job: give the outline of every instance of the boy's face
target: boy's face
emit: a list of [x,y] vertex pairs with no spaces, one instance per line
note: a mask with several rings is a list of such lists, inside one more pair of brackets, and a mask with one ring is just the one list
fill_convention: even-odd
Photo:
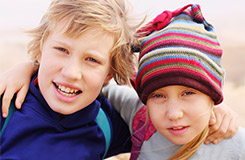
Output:
[[62,114],[71,114],[89,105],[97,98],[104,83],[111,79],[110,68],[110,52],[114,43],[114,37],[98,28],[93,28],[88,30],[75,39],[64,35],[64,29],[65,23],[59,23],[52,33],[48,37],[45,41],[41,50],[41,54],[39,58],[40,66],[38,73],[38,82],[40,90],[46,101],[53,110]]
[[211,114],[213,103],[210,97],[203,93],[194,89],[183,86],[177,85],[169,86],[161,88],[153,92],[149,97],[147,101],[147,106],[149,111],[149,115],[152,122],[160,134],[161,134],[171,141],[172,143],[180,145],[186,144],[189,142],[202,132],[207,125],[208,125]]

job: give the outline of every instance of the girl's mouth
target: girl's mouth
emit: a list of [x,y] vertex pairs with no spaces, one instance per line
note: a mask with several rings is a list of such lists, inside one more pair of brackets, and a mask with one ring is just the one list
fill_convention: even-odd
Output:
[[168,128],[169,132],[174,135],[177,136],[181,135],[188,131],[189,127],[187,126],[178,126],[180,127],[176,127]]

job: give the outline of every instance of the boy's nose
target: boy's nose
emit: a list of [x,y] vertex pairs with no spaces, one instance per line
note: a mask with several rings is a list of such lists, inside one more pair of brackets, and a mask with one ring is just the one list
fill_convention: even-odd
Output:
[[66,65],[65,63],[62,69],[62,75],[68,80],[78,80],[82,78],[81,66],[80,65],[77,61],[76,63],[76,60],[70,59],[71,60],[67,61]]

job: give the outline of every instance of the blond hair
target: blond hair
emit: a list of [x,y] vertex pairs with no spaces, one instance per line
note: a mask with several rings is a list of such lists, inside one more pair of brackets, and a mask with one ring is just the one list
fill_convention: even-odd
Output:
[[115,42],[110,54],[111,64],[111,68],[115,81],[119,84],[129,84],[129,80],[135,72],[134,67],[135,63],[134,62],[135,57],[131,52],[131,45],[134,40],[134,33],[136,29],[141,23],[136,24],[132,25],[130,20],[129,13],[131,5],[123,0],[53,0],[50,5],[47,11],[44,15],[38,27],[32,30],[28,31],[33,38],[30,42],[28,46],[28,52],[33,60],[36,61],[38,56],[40,55],[42,46],[44,42],[55,27],[57,23],[63,20],[68,20],[67,28],[66,29],[65,34],[70,37],[75,38],[80,36],[84,32],[90,28],[95,27],[99,27],[110,34],[114,35]]
[[209,130],[209,126],[205,126],[207,127],[197,136],[190,142],[184,145],[167,160],[186,160],[190,158],[197,150],[200,146],[205,140],[208,134]]
[[[167,160],[186,160],[190,158],[198,149],[204,142],[208,135],[209,131],[209,124],[208,124],[199,135],[196,136],[193,140],[188,143],[184,145]],[[213,111],[214,101],[213,101],[210,96],[210,107],[211,105],[210,111]]]
[[[202,132],[193,139],[193,140],[188,143],[184,145],[173,154],[168,160],[186,160],[190,158],[198,149],[201,145],[202,144],[203,144],[205,140],[208,135],[209,131],[209,125],[207,125]],[[149,110],[147,106],[147,114],[143,114],[142,116],[146,116],[146,120],[144,125],[141,127],[146,127],[149,123],[150,118],[149,115]],[[140,130],[139,128],[138,132]]]
[[[185,144],[174,153],[168,160],[186,160],[190,158],[198,149],[204,142],[206,139],[208,135],[209,131],[209,123],[202,131],[201,133],[196,136],[193,140],[186,144]],[[146,116],[146,119],[144,127],[147,125],[150,119],[149,114],[149,108],[147,107],[146,113],[147,113],[146,115],[142,115],[142,116]],[[213,111],[214,102],[210,97],[210,111]]]

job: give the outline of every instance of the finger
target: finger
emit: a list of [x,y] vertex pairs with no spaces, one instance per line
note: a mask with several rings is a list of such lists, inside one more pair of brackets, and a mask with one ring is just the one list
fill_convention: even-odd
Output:
[[24,101],[24,100],[29,88],[27,87],[29,86],[23,86],[18,92],[16,98],[15,104],[17,109],[20,109]]
[[[206,139],[204,143],[207,144],[212,143],[210,142],[214,142],[215,138],[213,137],[216,135],[214,135],[216,132],[220,127],[222,120],[223,122],[224,114],[221,114],[220,116],[220,114],[216,117],[215,115],[216,119],[216,123],[212,125],[210,125],[209,130],[209,134]],[[218,117],[218,121],[217,119]]]
[[14,92],[8,89],[7,89],[4,94],[2,100],[2,113],[3,111],[2,115],[5,119],[6,118],[8,114],[10,103],[10,102],[14,95]]
[[6,86],[4,82],[1,82],[0,85],[0,94],[1,96],[4,92],[6,88]]
[[218,143],[223,139],[228,137],[226,136],[230,136],[230,133],[228,132],[228,128],[231,128],[229,127],[230,125],[231,119],[229,117],[225,117],[227,118],[224,118],[219,128],[208,136],[207,139],[208,141],[213,143],[216,144]]
[[229,127],[226,136],[225,134],[225,138],[229,138],[233,136],[234,136],[237,131],[239,127],[240,121],[239,117],[237,113],[231,110],[230,115],[231,113],[231,119]]
[[206,144],[210,144],[211,143],[216,144],[220,142],[223,138],[218,137],[220,138],[214,138],[216,137],[215,134],[216,133],[213,134],[208,136],[205,141],[204,143]]
[[211,134],[215,132],[220,128],[221,124],[221,122],[222,124],[224,119],[226,115],[225,111],[224,113],[223,110],[219,110],[219,108],[215,108],[216,110],[216,112],[214,112],[215,118],[216,116],[216,120],[215,124],[211,125],[209,129],[209,134]]
[[222,123],[218,130],[217,130],[210,135],[209,136],[209,140],[214,141],[215,139],[222,138],[222,139],[225,138],[225,134],[227,133],[228,127],[229,125]]
[[[6,86],[4,82],[2,81],[1,80],[0,87],[0,96],[2,96],[6,88]],[[1,104],[2,102],[2,114],[3,118],[6,118],[7,117],[6,112],[3,106],[3,98],[1,103],[0,101]],[[8,115],[8,110],[7,113]]]
[[222,138],[217,138],[219,139],[214,139],[213,141],[207,140],[203,143],[207,144],[211,144],[209,143],[217,144],[221,142]]
[[220,143],[223,138],[219,138],[212,141],[213,144],[217,144]]
[[230,124],[228,128],[226,134],[225,132],[224,138],[230,138],[235,135],[235,134],[237,131],[239,127],[239,123],[238,119],[234,118],[232,120],[231,118]]
[[213,134],[214,133],[218,130],[219,130],[220,127],[222,122],[220,122],[224,120],[223,119],[221,116],[218,121],[217,119],[216,122],[214,125],[210,125],[209,131],[209,135]]

